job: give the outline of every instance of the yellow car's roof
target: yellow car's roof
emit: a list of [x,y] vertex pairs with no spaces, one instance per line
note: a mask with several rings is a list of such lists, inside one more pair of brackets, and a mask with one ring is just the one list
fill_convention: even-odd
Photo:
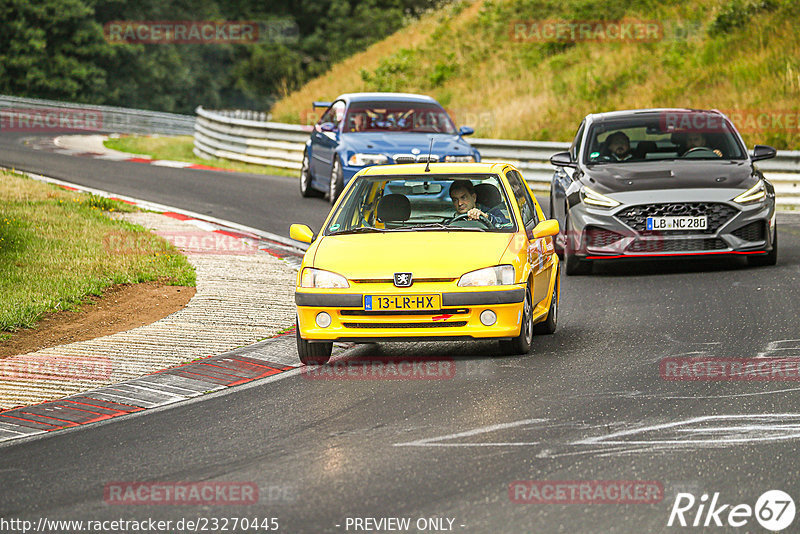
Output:
[[359,174],[363,176],[390,175],[410,175],[417,174],[421,175],[440,174],[477,173],[500,173],[502,169],[509,165],[508,163],[430,163],[430,172],[425,172],[426,163],[415,163],[413,164],[397,164],[370,166],[362,170]]

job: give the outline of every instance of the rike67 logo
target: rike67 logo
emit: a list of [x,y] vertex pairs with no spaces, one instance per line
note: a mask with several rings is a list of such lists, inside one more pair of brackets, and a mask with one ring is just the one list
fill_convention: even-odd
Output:
[[721,501],[719,492],[714,492],[709,501],[709,496],[706,492],[698,499],[691,493],[677,493],[668,521],[666,526],[699,527],[735,527],[752,526],[751,522],[753,518],[765,529],[775,532],[782,531],[791,525],[794,520],[796,511],[794,502],[791,496],[780,490],[769,490],[762,494],[756,501],[753,507],[744,503],[734,505]]

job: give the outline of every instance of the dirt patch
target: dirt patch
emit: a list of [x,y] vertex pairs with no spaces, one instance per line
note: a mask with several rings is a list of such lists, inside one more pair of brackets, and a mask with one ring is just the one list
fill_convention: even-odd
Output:
[[194,287],[172,286],[157,282],[115,285],[105,291],[102,297],[93,297],[78,311],[64,311],[48,314],[32,329],[22,329],[12,334],[11,338],[0,341],[0,358],[31,352],[46,348],[73,342],[81,341],[125,331],[157,321],[185,307],[196,291]]

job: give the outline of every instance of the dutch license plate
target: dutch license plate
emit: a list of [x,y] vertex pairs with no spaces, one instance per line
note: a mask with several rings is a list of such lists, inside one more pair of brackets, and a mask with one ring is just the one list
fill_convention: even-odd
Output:
[[688,231],[697,230],[707,230],[707,216],[668,216],[666,217],[648,217],[646,221],[646,226],[647,230],[684,230]]
[[387,311],[410,310],[437,310],[441,308],[440,303],[440,295],[394,295],[390,296],[380,295],[364,295],[364,311]]

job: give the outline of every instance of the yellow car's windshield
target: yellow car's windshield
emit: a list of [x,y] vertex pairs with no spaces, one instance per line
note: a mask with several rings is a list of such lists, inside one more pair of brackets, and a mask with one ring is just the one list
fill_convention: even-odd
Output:
[[489,174],[462,174],[454,175],[436,174],[424,176],[415,175],[407,176],[402,175],[357,177],[324,230],[325,235],[349,233],[398,231],[451,231],[455,230],[505,232],[512,232],[517,229],[504,188],[497,175]]

